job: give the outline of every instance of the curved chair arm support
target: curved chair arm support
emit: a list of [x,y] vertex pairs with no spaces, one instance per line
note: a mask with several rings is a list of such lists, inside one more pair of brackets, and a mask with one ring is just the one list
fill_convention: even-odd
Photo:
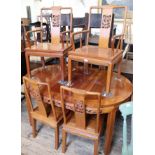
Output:
[[[39,32],[41,34],[40,41],[41,42],[42,42],[42,38],[43,30],[42,28],[38,28],[34,30],[27,31],[25,35],[26,35],[26,47],[31,47],[30,34],[33,33]],[[37,39],[35,37],[34,40],[35,38],[34,42],[36,43]]]
[[[114,49],[121,50],[122,50],[123,40],[124,34],[119,34],[121,35],[114,35],[111,39],[112,55],[114,55]],[[118,37],[118,41],[116,49],[115,47],[115,41]]]
[[[74,36],[77,35],[85,33],[90,33],[90,30],[82,30],[84,31],[80,31],[72,33],[71,37],[73,50],[75,51],[75,45],[74,40]],[[80,48],[82,48],[82,37],[80,37]]]
[[[71,33],[73,31],[67,30],[69,31],[64,31],[60,33],[61,42],[62,44],[62,48],[64,48],[64,37],[66,36],[66,42],[68,48],[68,44],[71,43],[71,39],[70,41],[71,36]],[[66,35],[67,33],[68,35]],[[70,36],[69,38],[68,36],[69,36]]]

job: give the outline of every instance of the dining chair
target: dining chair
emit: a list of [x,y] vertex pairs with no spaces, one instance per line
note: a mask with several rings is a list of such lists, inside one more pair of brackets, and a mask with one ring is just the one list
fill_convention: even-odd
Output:
[[[120,110],[123,117],[123,142],[122,151],[122,155],[132,155],[133,153],[133,146],[132,131],[132,122],[131,123],[131,140],[129,145],[128,146],[127,139],[127,124],[126,119],[127,121],[127,116],[132,115],[133,113],[133,105],[132,101],[128,102],[127,102],[123,104],[122,103],[119,107],[119,111]],[[132,121],[132,118],[131,120]]]
[[[41,8],[41,12],[39,17],[40,17],[38,22],[40,23],[40,27],[37,26],[35,29],[31,30],[26,32],[26,47],[30,47],[33,45],[37,45],[38,42],[44,42],[46,41],[52,43],[53,45],[57,45],[62,47],[63,48],[69,47],[71,44],[71,36],[73,21],[72,23],[73,17],[72,8],[70,7],[52,6],[54,7],[45,8]],[[45,61],[46,63],[49,59],[49,57],[41,57],[41,61],[43,66],[45,65]],[[35,57],[36,61],[40,61],[40,59],[39,57]],[[31,58],[32,60],[34,59],[32,58]]]
[[[60,90],[61,98],[61,102],[63,114],[64,124],[63,122],[62,137],[62,152],[65,153],[66,149],[66,145],[67,133],[73,134],[74,135],[79,136],[90,139],[94,141],[94,155],[97,155],[98,153],[98,148],[99,140],[103,125],[102,126],[103,120],[100,114],[101,94],[96,92],[91,92],[74,88],[70,88],[65,86],[61,86]],[[94,97],[94,99],[96,99],[93,104],[94,107],[96,107],[96,114],[92,114],[90,115],[86,114],[87,99],[90,97]],[[74,104],[74,108],[72,110],[71,109],[69,114],[66,114],[66,110],[68,109],[65,103],[69,101]],[[68,98],[68,93],[71,96],[69,97]]]
[[[52,98],[51,89],[50,84],[40,82],[34,79],[31,79],[25,76],[23,78],[25,92],[26,100],[26,105],[29,117],[30,125],[32,125],[32,129],[33,137],[36,137],[37,133],[36,129],[36,125],[37,121],[42,122],[40,123],[46,124],[55,129],[55,149],[58,149],[59,141],[59,127],[61,124],[63,119],[62,112],[61,108],[55,106],[54,102]],[[43,91],[46,91],[48,95],[50,104],[44,102],[42,96]],[[33,104],[35,103],[36,105]],[[33,102],[34,101],[36,102]]]
[[[88,64],[92,64],[100,66],[104,66],[107,67],[107,73],[106,88],[105,93],[102,94],[105,96],[110,95],[110,87],[113,70],[114,66],[117,65],[118,78],[120,78],[121,70],[121,66],[123,50],[122,51],[123,44],[125,27],[126,21],[126,17],[127,7],[125,6],[108,5],[105,5],[101,6],[94,6],[90,7],[89,20],[88,25],[88,29],[86,30],[81,31],[73,33],[72,34],[72,51],[69,52],[69,68],[71,68],[71,64],[72,60],[84,63],[86,59]],[[90,36],[91,28],[92,23],[96,23],[96,28],[100,23],[100,30],[99,35],[98,46],[89,45]],[[113,30],[113,20],[115,23],[115,18],[120,18],[121,22],[122,21],[121,25],[117,26],[118,29],[116,29],[116,35],[114,35]],[[80,40],[80,46],[79,48],[75,48],[74,39],[76,35],[80,35],[81,39]],[[99,20],[96,18],[96,14],[92,13],[93,10],[100,10],[101,14]],[[84,46],[82,44],[82,35],[87,34],[86,42]],[[71,85],[71,69],[68,74],[68,85]],[[91,20],[92,16],[95,20],[95,22]]]

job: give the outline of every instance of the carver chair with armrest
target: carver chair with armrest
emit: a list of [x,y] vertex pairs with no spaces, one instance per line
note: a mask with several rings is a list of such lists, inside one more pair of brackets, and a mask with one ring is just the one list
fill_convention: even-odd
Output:
[[[44,124],[46,124],[55,129],[55,149],[58,149],[59,139],[59,127],[62,123],[63,115],[62,117],[62,112],[61,108],[56,107],[53,100],[52,101],[52,96],[50,88],[50,84],[46,83],[39,82],[35,79],[31,79],[25,76],[23,78],[25,92],[26,100],[26,105],[28,113],[30,124],[31,126],[32,124],[32,129],[33,137],[36,137],[36,122],[38,121]],[[42,96],[42,92],[46,89],[50,100],[50,104],[48,104],[44,102]],[[32,104],[32,101],[36,101],[34,102]],[[36,105],[33,104],[35,103]]]
[[[65,50],[71,47],[70,41],[72,29],[72,8],[68,7],[61,7],[53,6],[55,7],[43,8],[41,10],[40,21],[40,27],[36,27],[36,28],[26,33],[26,47],[31,48],[33,44],[34,45],[45,42],[45,40],[49,43],[49,46],[50,50],[56,51],[59,49]],[[43,66],[45,66],[45,59],[49,59],[49,57],[41,57],[41,61]],[[67,13],[63,14],[60,12],[67,10]],[[39,61],[36,56],[37,61]],[[46,28],[43,26],[46,25]],[[43,38],[45,38],[46,35],[46,39]],[[67,26],[67,31],[66,29]]]
[[[100,135],[102,130],[102,126],[103,120],[100,114],[101,94],[96,92],[89,92],[87,91],[74,88],[64,87],[66,86],[61,86],[60,90],[61,94],[61,103],[62,107],[63,115],[64,122],[62,132],[62,152],[64,153],[66,150],[66,143],[67,133],[70,133],[74,135],[79,136],[90,139],[94,141],[94,155],[97,155],[98,153],[98,147]],[[96,114],[89,114],[91,115],[86,114],[86,107],[87,99],[90,97],[94,97],[95,101],[93,104],[94,107],[96,107]],[[66,114],[66,110],[67,110],[66,104],[65,103],[69,100],[74,104],[73,109],[69,109],[71,113],[70,114]],[[66,97],[69,93],[70,97]]]
[[[85,62],[86,59],[88,64],[93,64],[97,65],[106,66],[108,67],[107,73],[106,86],[104,96],[109,95],[110,91],[110,87],[112,75],[113,68],[115,64],[118,64],[118,68],[117,70],[119,79],[121,72],[122,51],[123,40],[124,36],[124,32],[126,20],[126,15],[127,7],[125,6],[103,5],[105,6],[96,6],[90,7],[88,30],[84,30],[79,32],[72,33],[72,44],[73,50],[69,52],[69,64],[68,81],[68,85],[71,85],[72,72],[72,68],[71,64],[72,60],[81,62]],[[100,32],[98,46],[94,46],[87,44],[89,43],[91,24],[91,13],[93,9],[100,9],[102,13],[101,15],[100,26]],[[113,24],[112,24],[115,19],[115,14],[117,9],[121,9],[122,11],[122,18],[123,22],[122,27],[122,31],[117,35],[113,35],[112,30]],[[82,39],[82,34],[87,33],[86,45],[82,46],[82,40],[81,38],[80,40],[80,48],[75,49],[74,38],[77,35],[81,35]],[[116,42],[116,38],[117,40],[117,45]]]

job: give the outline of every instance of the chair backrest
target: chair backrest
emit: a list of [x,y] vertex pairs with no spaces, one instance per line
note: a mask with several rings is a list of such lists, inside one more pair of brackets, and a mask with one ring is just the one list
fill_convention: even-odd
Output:
[[[54,7],[46,8],[42,8],[41,10],[41,14],[40,19],[42,24],[45,16],[45,20],[46,19],[48,26],[49,24],[49,29],[51,38],[48,39],[51,40],[52,44],[59,44],[60,42],[60,34],[61,30],[66,31],[66,27],[68,27],[69,31],[73,32],[72,31],[72,24],[73,16],[72,9],[71,7],[67,7],[53,6]],[[69,10],[69,13],[63,13],[61,12],[65,10]],[[41,26],[42,28],[42,25]],[[71,33],[70,34],[71,36]]]
[[[125,6],[120,6],[108,5],[105,5],[101,6],[94,6],[90,7],[89,17],[88,28],[90,32],[91,28],[100,28],[99,43],[99,47],[108,48],[110,45],[110,41],[112,36],[114,20],[117,8],[118,10],[122,9],[124,10],[122,14],[122,18],[124,22],[123,21],[123,26],[121,34],[124,34],[125,25],[126,21],[126,17],[127,7]],[[89,41],[89,35],[91,34],[88,34],[87,37],[87,45]],[[97,13],[92,13],[92,10],[96,10],[99,12]]]
[[[25,93],[27,102],[25,102],[29,105],[27,105],[30,109],[30,111],[28,112],[34,111],[36,107],[33,106],[32,101],[32,97],[35,100],[38,108],[38,112],[42,115],[46,117],[48,117],[49,114],[51,109],[52,109],[52,112],[55,120],[57,120],[57,117],[56,112],[54,106],[54,102],[53,102],[50,88],[50,84],[41,82],[36,81],[38,80],[31,79],[25,76],[23,77],[24,87]],[[46,90],[47,90],[49,99],[50,99],[50,104],[44,102],[43,99],[43,94],[41,93]]]
[[66,108],[66,104],[67,100],[66,100],[69,96],[71,102],[74,104],[74,110],[73,108],[75,119],[75,123],[77,128],[80,128],[85,129],[87,125],[86,112],[86,105],[87,99],[85,98],[89,96],[93,96],[95,97],[97,102],[94,103],[94,107],[96,107],[96,115],[97,113],[96,122],[96,127],[95,131],[98,132],[99,130],[99,124],[100,110],[101,98],[101,94],[96,92],[89,92],[87,91],[74,88],[64,87],[66,86],[61,86],[60,90],[61,94],[61,100],[63,115],[65,125],[67,122]]

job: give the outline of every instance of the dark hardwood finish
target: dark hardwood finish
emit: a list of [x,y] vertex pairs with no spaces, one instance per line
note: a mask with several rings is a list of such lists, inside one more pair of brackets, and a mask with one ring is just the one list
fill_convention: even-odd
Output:
[[[105,140],[104,149],[105,154],[108,155],[110,151],[111,145],[112,140],[113,128],[115,121],[115,114],[120,104],[129,99],[132,94],[132,85],[130,81],[122,75],[121,74],[119,80],[117,77],[117,73],[113,72],[112,76],[111,85],[111,91],[112,95],[108,97],[109,96],[102,96],[101,98],[101,102],[100,111],[102,114],[107,113],[108,115],[106,132],[106,136]],[[107,73],[106,70],[99,70],[94,68],[90,68],[90,75],[87,75],[83,74],[83,66],[81,69],[80,67],[73,71],[72,81],[73,85],[72,87],[88,91],[101,93],[104,88],[105,88],[106,84],[106,77]],[[43,82],[49,82],[50,85],[51,83],[51,92],[56,106],[61,107],[60,84],[56,82],[61,79],[60,68],[58,65],[51,65],[53,66],[48,66],[45,68],[38,68],[32,71],[31,73],[31,77],[39,80]],[[87,98],[86,107],[86,113],[89,114],[96,114],[96,109],[93,104],[97,102],[97,100],[96,99],[90,96]],[[72,110],[74,109],[74,105],[70,97],[70,95],[66,96],[67,101],[66,102],[66,108]],[[42,91],[43,97],[44,102],[49,103],[50,103],[47,90]]]
[[[103,120],[103,116],[102,118],[100,114],[101,94],[97,92],[91,92],[79,89],[64,87],[66,86],[61,86],[60,90],[61,96],[61,103],[63,114],[64,122],[62,132],[62,152],[65,153],[66,149],[66,145],[67,133],[71,133],[71,134],[87,138],[92,139],[94,142],[94,155],[97,155],[98,153],[98,148],[99,140],[101,133],[103,125],[102,126]],[[88,97],[88,96],[92,96],[96,98],[97,99],[96,106],[94,103],[94,108],[96,108],[96,114],[94,115],[89,115],[89,117],[86,113],[86,101]],[[65,105],[66,99],[66,93],[71,95],[71,97],[73,101],[74,106],[73,113],[68,114],[66,113],[67,109]]]
[[[23,78],[24,84],[25,93],[26,99],[26,105],[29,117],[30,124],[32,125],[33,137],[36,137],[36,126],[37,120],[45,124],[46,124],[55,129],[55,149],[58,149],[59,139],[59,127],[62,123],[62,119],[63,119],[62,115],[62,111],[61,108],[55,106],[54,102],[52,98],[52,94],[51,92],[50,85],[47,83],[39,82],[39,81],[35,79],[33,80],[29,78],[24,76]],[[50,104],[45,103],[42,99],[42,90],[47,90]],[[36,102],[34,103],[38,104],[36,106],[32,104],[32,100],[33,98]]]

